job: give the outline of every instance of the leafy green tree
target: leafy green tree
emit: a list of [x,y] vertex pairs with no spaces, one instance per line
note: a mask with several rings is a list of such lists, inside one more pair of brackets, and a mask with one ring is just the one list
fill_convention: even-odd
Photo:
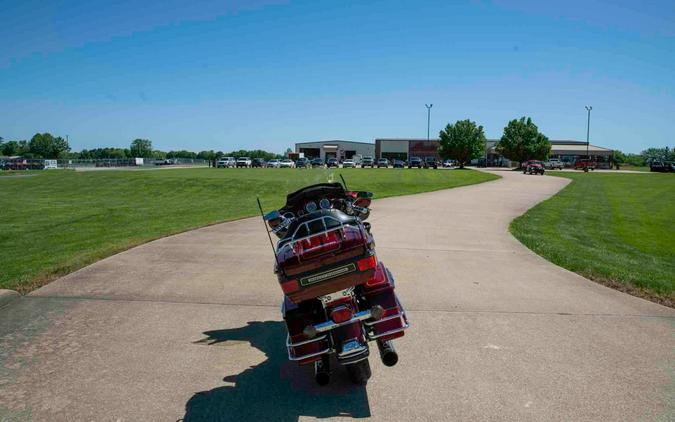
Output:
[[179,150],[181,151],[169,151],[166,155],[167,158],[187,158],[192,159],[197,158],[197,154],[191,151],[183,150]]
[[457,160],[460,168],[463,168],[471,159],[481,157],[485,152],[486,144],[486,140],[482,126],[478,126],[474,121],[467,120],[459,120],[454,124],[449,124],[439,133],[440,141],[439,153],[443,158]]
[[625,154],[625,164],[638,167],[643,166],[645,166],[645,161],[643,157],[639,154],[627,153],[629,154]]
[[29,151],[35,156],[43,158],[52,159],[58,158],[69,151],[71,151],[67,141],[61,137],[55,137],[49,133],[38,133],[33,136],[28,144]]
[[11,156],[18,155],[19,147],[19,143],[16,141],[8,141],[3,144],[0,153],[5,156]]
[[511,120],[504,129],[503,135],[496,146],[497,152],[511,160],[519,162],[519,169],[524,162],[530,160],[543,160],[547,158],[551,148],[551,144],[546,136],[539,132],[538,128],[529,117],[521,117],[523,118]]
[[147,139],[136,139],[132,141],[129,149],[131,157],[148,158],[152,157],[152,142]]
[[647,165],[652,161],[671,161],[675,158],[675,154],[669,147],[661,148],[656,148],[652,147],[645,150],[639,154]]
[[157,150],[153,150],[152,153],[152,158],[156,159],[157,160],[162,160],[166,158],[167,158],[167,153],[163,151]]
[[615,166],[617,170],[620,169],[620,165],[624,163],[626,161],[626,157],[624,153],[619,150],[614,150],[611,155],[610,158],[610,162]]

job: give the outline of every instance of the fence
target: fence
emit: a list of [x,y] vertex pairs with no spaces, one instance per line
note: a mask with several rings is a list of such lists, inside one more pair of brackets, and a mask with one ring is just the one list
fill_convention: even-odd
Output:
[[151,168],[163,166],[169,167],[172,166],[209,166],[209,160],[198,159],[178,158],[163,160],[147,159],[127,158],[125,159],[79,159],[57,160],[57,168],[126,168],[130,167],[135,168]]

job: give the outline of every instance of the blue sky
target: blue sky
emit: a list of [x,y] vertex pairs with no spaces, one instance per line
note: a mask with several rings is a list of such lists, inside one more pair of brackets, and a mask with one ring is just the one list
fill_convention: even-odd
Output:
[[0,0],[0,135],[6,139],[28,139],[37,131],[69,136],[73,149],[107,146],[127,147],[134,137],[150,138],[157,149],[224,150],[259,148],[280,152],[297,141],[332,139],[371,141],[377,137],[426,137],[426,103],[433,103],[431,124],[432,136],[449,122],[469,118],[483,125],[488,138],[499,138],[507,121],[527,114],[550,139],[586,139],[586,104],[592,104],[591,143],[636,153],[649,146],[675,146],[675,2],[527,1],[506,2],[394,1],[256,1],[204,2],[62,1],[46,2]]

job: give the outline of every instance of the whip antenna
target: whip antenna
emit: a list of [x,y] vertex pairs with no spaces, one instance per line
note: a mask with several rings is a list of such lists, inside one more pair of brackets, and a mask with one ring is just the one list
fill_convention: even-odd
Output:
[[347,192],[349,189],[348,190],[346,182],[341,173],[340,172],[340,177],[342,181],[344,187]]
[[265,222],[264,214],[262,206],[259,197],[256,197],[258,206],[260,211],[263,222],[265,227],[265,231],[267,232],[271,247],[272,247],[273,253],[277,267],[282,273],[286,278],[286,276],[285,272],[282,268],[279,263],[274,245],[274,243],[271,237],[270,232],[267,227],[267,225]]

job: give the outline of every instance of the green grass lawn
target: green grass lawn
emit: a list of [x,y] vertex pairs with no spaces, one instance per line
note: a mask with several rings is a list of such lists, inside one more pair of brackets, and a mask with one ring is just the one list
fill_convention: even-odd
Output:
[[538,254],[558,265],[592,279],[622,290],[673,306],[675,301],[675,174],[609,174],[552,172],[548,174],[572,179],[572,183],[554,197],[539,204],[511,223],[511,232],[523,243]]
[[287,193],[313,183],[339,180],[340,173],[345,177],[349,188],[373,191],[376,198],[449,188],[494,180],[496,176],[469,170],[366,169],[314,170],[288,169],[217,169],[202,168],[140,171],[42,171],[31,177],[0,177],[0,197],[2,201],[0,219],[0,287],[27,292],[58,276],[66,274],[102,258],[152,239],[210,224],[257,214],[256,194],[260,197],[266,211],[283,205]]

